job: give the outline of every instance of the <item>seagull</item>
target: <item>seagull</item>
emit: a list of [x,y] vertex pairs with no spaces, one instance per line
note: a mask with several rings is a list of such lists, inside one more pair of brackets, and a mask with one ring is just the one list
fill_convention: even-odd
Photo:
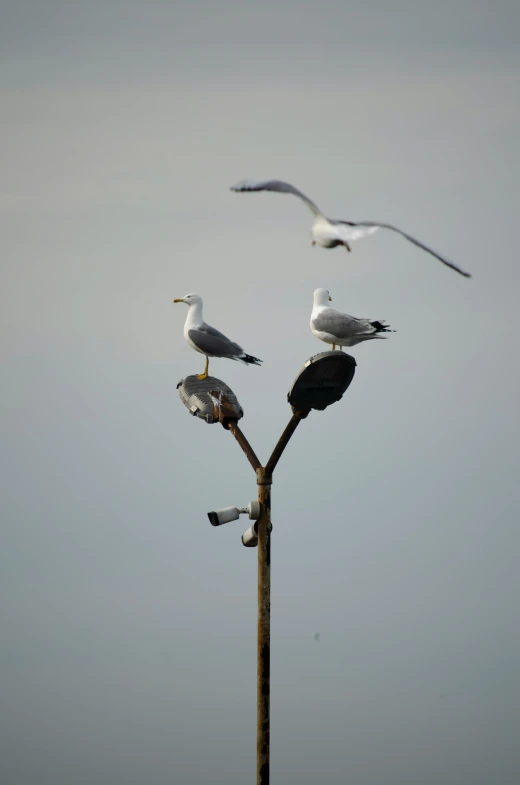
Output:
[[348,252],[352,251],[349,243],[374,233],[380,229],[386,229],[396,232],[412,243],[433,256],[447,266],[466,277],[471,277],[471,274],[465,271],[424,244],[396,227],[389,224],[371,221],[354,222],[329,219],[321,211],[316,204],[295,187],[281,180],[272,179],[260,181],[246,180],[238,182],[229,189],[236,192],[269,191],[292,194],[302,199],[314,215],[314,221],[311,232],[312,238],[312,245],[319,245],[325,248],[333,248],[340,245],[344,246]]
[[247,364],[260,365],[263,361],[253,356],[246,354],[239,345],[231,341],[223,334],[203,321],[202,310],[203,301],[199,295],[191,293],[173,300],[174,303],[185,302],[189,307],[184,329],[184,337],[188,344],[195,350],[207,356],[204,372],[196,376],[200,380],[208,378],[209,357],[222,357],[243,362]]
[[344,314],[327,305],[331,298],[328,289],[319,288],[314,291],[313,302],[313,309],[311,314],[310,325],[312,333],[321,340],[332,345],[334,351],[337,344],[341,352],[343,346],[351,347],[363,341],[379,338],[384,338],[379,333],[393,332],[384,321],[374,321],[358,318]]

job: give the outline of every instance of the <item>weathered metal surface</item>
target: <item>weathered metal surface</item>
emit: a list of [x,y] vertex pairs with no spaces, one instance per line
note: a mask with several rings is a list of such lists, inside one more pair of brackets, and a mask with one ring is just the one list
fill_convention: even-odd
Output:
[[231,419],[226,421],[225,426],[234,436],[251,464],[255,472],[262,466],[252,447],[238,425],[238,421]]
[[322,410],[342,397],[354,377],[356,362],[354,358],[348,354],[341,351],[327,351],[314,356],[307,361],[295,380],[291,389],[288,394],[288,401],[295,410],[304,410],[313,409]]
[[227,419],[224,425],[234,436],[256,472],[258,489],[258,498],[261,508],[260,516],[255,525],[243,535],[242,543],[248,547],[258,547],[258,610],[257,635],[257,785],[269,785],[270,779],[270,614],[271,554],[271,495],[272,473],[297,426],[309,413],[311,407],[300,407],[293,415],[274,449],[266,467],[262,467],[251,446],[233,418]]
[[262,507],[261,515],[258,521],[258,621],[257,648],[257,785],[269,785],[270,777],[270,594],[271,572],[271,486],[267,481],[271,478],[261,466],[257,471],[258,497]]
[[267,474],[272,474],[285,448],[301,420],[305,418],[309,413],[309,409],[302,411],[295,411],[292,417],[274,449],[272,454],[267,463],[265,468]]
[[230,417],[236,421],[243,417],[243,410],[232,390],[222,381],[211,376],[199,381],[196,375],[191,375],[180,381],[177,386],[180,398],[191,414],[198,417],[210,424],[221,422],[225,426]]

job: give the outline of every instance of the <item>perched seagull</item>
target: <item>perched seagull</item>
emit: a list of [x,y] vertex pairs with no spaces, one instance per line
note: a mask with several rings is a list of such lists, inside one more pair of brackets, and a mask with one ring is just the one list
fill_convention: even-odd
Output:
[[470,273],[466,272],[419,241],[401,230],[389,224],[371,221],[354,222],[329,219],[319,210],[318,206],[296,188],[288,183],[273,179],[261,181],[245,180],[233,185],[230,190],[237,192],[260,191],[269,191],[292,194],[302,199],[310,209],[315,217],[311,232],[313,245],[317,244],[325,248],[333,248],[339,245],[346,247],[347,251],[351,251],[349,243],[374,233],[380,229],[388,229],[396,232],[412,243],[433,256],[444,264],[466,277],[471,277]]
[[184,329],[184,338],[194,350],[206,355],[206,365],[203,373],[196,376],[200,380],[208,378],[209,357],[220,357],[240,361],[246,364],[260,365],[263,361],[253,356],[246,354],[239,345],[231,341],[220,332],[204,322],[202,314],[202,298],[196,294],[188,294],[183,297],[174,299],[174,303],[185,302],[189,307]]
[[341,352],[343,346],[351,347],[363,341],[386,337],[378,334],[385,332],[394,332],[382,321],[373,321],[358,318],[344,314],[327,305],[331,298],[328,289],[320,288],[315,290],[310,323],[311,330],[316,337],[325,342],[331,344],[334,351],[337,344]]

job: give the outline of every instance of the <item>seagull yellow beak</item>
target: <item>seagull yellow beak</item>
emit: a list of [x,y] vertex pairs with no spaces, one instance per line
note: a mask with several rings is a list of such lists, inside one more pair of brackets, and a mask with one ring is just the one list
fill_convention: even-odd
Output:
[[177,298],[173,300],[173,303],[178,303],[183,302],[183,299],[181,298]]

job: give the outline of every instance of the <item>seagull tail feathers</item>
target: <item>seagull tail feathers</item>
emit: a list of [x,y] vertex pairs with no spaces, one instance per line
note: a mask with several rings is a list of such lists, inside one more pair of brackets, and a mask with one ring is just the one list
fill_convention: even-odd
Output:
[[246,364],[260,365],[263,361],[258,358],[255,357],[244,353],[239,359]]
[[376,320],[374,321],[370,321],[371,325],[376,328],[376,332],[395,332],[395,330],[392,330],[384,321],[380,321]]

